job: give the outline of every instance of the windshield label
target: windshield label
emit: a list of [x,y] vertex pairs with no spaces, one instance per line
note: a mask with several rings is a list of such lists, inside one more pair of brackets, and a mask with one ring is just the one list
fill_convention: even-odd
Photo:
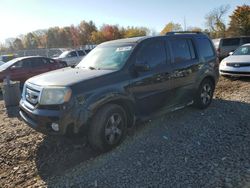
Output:
[[125,47],[118,47],[116,50],[116,52],[129,51],[132,49],[132,46],[127,46]]

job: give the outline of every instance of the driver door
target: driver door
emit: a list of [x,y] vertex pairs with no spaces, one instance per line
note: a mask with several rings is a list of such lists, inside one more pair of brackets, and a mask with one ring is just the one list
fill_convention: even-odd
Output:
[[29,78],[30,72],[30,64],[29,59],[26,59],[19,61],[15,63],[15,64],[10,67],[10,79],[16,81],[21,81],[19,82],[23,83]]
[[147,115],[164,106],[167,106],[171,104],[171,100],[170,95],[171,97],[170,76],[171,69],[170,57],[169,52],[167,48],[165,39],[160,38],[156,39],[149,39],[143,43],[136,53],[134,63],[136,67],[139,64],[145,64],[150,68],[144,71],[136,71],[137,73],[136,77],[132,81],[130,87],[130,91],[135,98],[136,102],[137,111],[142,115]]

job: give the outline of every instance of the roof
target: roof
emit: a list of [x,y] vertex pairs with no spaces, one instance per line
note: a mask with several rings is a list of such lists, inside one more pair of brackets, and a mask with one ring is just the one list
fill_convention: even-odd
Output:
[[143,36],[141,37],[136,37],[121,39],[109,41],[102,43],[101,45],[117,44],[122,43],[138,43],[143,40],[148,38],[152,38],[152,36]]
[[105,42],[99,45],[103,46],[107,45],[111,45],[126,43],[138,43],[146,39],[153,38],[167,37],[178,36],[178,37],[187,36],[193,35],[194,36],[200,36],[198,37],[202,36],[206,37],[208,36],[203,33],[199,32],[195,33],[189,32],[184,32],[180,33],[176,32],[171,32],[165,35],[151,36],[149,36],[135,37],[122,39],[114,40]]
[[23,56],[25,57],[20,57],[14,58],[20,60],[31,58],[43,57],[41,56]]

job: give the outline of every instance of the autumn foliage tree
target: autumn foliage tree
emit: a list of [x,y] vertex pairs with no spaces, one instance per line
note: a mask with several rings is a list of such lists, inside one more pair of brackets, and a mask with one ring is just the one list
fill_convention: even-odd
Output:
[[230,17],[231,20],[230,21],[228,32],[230,36],[231,36],[250,35],[250,6],[248,5],[245,5],[241,6],[237,6],[237,7],[234,11]]
[[168,32],[177,31],[181,31],[182,29],[181,25],[177,23],[169,22],[171,23],[166,24],[166,25],[160,33],[162,35],[164,35]]

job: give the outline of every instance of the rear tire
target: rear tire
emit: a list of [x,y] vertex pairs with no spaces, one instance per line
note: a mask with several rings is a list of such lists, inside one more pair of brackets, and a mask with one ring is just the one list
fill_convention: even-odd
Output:
[[111,150],[122,142],[126,135],[127,129],[127,117],[126,113],[122,107],[118,105],[114,104],[107,104],[97,111],[92,120],[89,129],[88,136],[88,140],[93,149],[104,152]]
[[194,106],[199,109],[204,109],[208,107],[211,103],[213,98],[213,95],[215,87],[214,83],[209,79],[208,80],[207,78],[203,80],[198,89],[195,95],[194,102]]

